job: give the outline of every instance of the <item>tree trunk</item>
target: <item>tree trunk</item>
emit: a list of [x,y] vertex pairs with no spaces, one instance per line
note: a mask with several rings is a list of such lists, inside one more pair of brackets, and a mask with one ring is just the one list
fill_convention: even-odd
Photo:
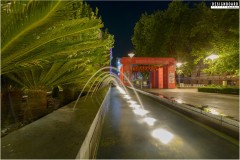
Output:
[[14,91],[5,90],[1,95],[1,117],[2,127],[6,126],[4,125],[12,124],[18,121],[22,121],[23,120],[24,108],[22,101],[22,96],[23,94],[21,90],[12,90]]
[[36,119],[41,117],[45,115],[47,106],[47,95],[46,91],[40,90],[29,90],[28,93],[28,106],[31,112],[31,115],[33,119]]
[[63,98],[62,96],[63,100],[62,101],[63,105],[65,105],[73,101],[75,96],[75,92],[74,88],[65,87],[67,88],[63,88]]

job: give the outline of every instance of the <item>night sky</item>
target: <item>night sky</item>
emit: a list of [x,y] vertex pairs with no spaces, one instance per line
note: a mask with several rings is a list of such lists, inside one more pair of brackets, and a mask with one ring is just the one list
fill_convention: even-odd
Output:
[[[168,6],[168,4],[172,2],[170,1],[87,1],[87,3],[94,9],[94,11],[97,6],[99,10],[99,15],[101,16],[104,23],[104,28],[107,28],[110,34],[113,34],[115,38],[115,42],[113,50],[113,55],[114,59],[112,61],[113,64],[115,64],[115,58],[117,57],[121,57],[128,56],[126,55],[134,50],[133,46],[131,42],[131,38],[133,34],[134,30],[134,27],[136,23],[140,18],[142,14],[146,12],[149,14],[154,13],[154,11],[161,10],[166,10]],[[188,0],[186,3],[190,3]]]

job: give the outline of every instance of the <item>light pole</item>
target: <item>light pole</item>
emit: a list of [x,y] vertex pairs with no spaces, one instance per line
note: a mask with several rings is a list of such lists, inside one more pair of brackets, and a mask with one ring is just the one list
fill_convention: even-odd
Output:
[[131,59],[130,64],[130,80],[132,84],[132,57],[136,54],[132,53],[129,53],[128,55],[130,58]]
[[[179,86],[180,88],[180,71],[182,70],[179,69],[178,76],[178,80]],[[176,63],[177,68],[180,68],[182,66],[182,63],[178,62],[179,63]]]
[[206,56],[206,60],[210,59],[213,60],[219,58],[219,56],[214,54],[209,55],[207,58]]
[[[211,60],[212,61],[218,58],[219,58],[219,56],[215,54],[212,54],[210,55],[204,59],[207,60]],[[219,76],[218,82],[219,81],[218,83],[220,84],[220,73]],[[223,85],[226,85],[226,81],[223,81]]]

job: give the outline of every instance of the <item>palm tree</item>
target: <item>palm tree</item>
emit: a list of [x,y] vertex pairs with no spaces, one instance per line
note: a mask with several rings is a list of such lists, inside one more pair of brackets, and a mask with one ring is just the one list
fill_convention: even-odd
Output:
[[[84,13],[87,5],[79,2],[75,2],[82,6],[79,8],[73,7],[75,3],[74,1],[31,1],[27,2],[23,1],[17,1],[9,2],[3,1],[2,6],[3,12],[1,12],[2,22],[2,46],[1,50],[2,64],[2,74],[8,73],[19,69],[43,64],[48,62],[52,57],[56,58],[58,56],[65,55],[71,52],[64,52],[63,49],[66,48],[67,50],[81,47],[85,45],[86,40],[92,40],[95,36],[100,34],[100,29],[103,25],[100,19],[92,18],[92,13]],[[79,17],[74,18],[75,12],[79,12]],[[79,38],[73,39],[74,36]],[[71,39],[71,41],[67,40]]]
[[1,50],[2,62],[2,73],[29,91],[29,105],[35,108],[33,112],[35,118],[42,115],[46,107],[46,91],[56,86],[65,86],[71,84],[82,84],[88,79],[87,76],[91,76],[98,67],[107,63],[109,49],[113,44],[113,37],[107,33],[103,33],[100,28],[104,26],[101,21],[86,3],[75,1],[15,1],[11,2],[2,2],[2,46]]

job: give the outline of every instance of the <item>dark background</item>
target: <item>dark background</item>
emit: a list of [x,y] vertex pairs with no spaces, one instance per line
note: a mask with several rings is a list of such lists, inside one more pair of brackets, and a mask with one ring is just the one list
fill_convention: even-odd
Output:
[[[109,33],[114,35],[115,42],[113,50],[113,58],[112,63],[115,67],[116,57],[121,57],[128,56],[127,54],[131,52],[133,52],[133,46],[131,42],[131,38],[133,34],[134,30],[134,27],[136,23],[140,18],[142,14],[146,12],[149,14],[153,13],[158,10],[165,10],[169,7],[167,6],[173,1],[87,1],[87,3],[94,9],[94,11],[97,6],[99,10],[99,16],[101,16],[104,23],[104,29],[108,28]],[[194,7],[194,3],[198,3],[202,1],[184,1],[184,3],[189,3],[190,7]]]

